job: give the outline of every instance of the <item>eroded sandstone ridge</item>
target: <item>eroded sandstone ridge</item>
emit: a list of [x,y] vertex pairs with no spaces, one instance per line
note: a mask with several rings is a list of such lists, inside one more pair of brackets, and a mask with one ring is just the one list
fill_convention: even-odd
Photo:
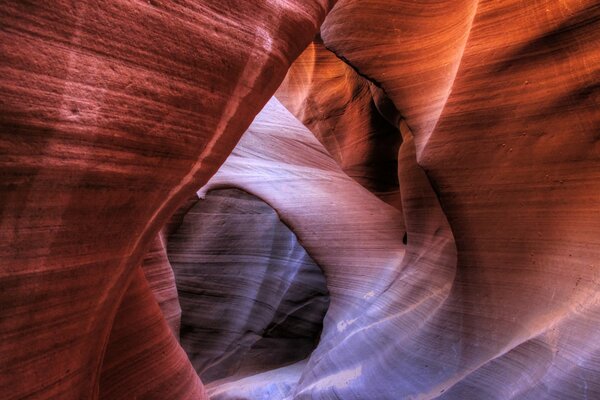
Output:
[[0,399],[340,399],[344,400],[451,399],[600,399],[600,4],[594,0],[469,0],[426,2],[420,0],[108,1],[0,1]]

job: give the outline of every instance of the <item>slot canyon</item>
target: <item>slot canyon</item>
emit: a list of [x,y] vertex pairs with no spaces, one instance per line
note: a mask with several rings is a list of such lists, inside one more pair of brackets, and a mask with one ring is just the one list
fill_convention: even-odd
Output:
[[600,400],[600,1],[587,0],[0,0],[0,399],[131,400],[427,400]]

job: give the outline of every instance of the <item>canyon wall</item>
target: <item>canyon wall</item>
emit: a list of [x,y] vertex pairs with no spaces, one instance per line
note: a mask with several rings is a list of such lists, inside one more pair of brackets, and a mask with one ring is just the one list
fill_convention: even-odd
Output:
[[600,5],[591,0],[470,0],[426,2],[420,0],[258,1],[62,1],[0,1],[0,397],[8,399],[371,399],[600,399]]
[[[2,92],[0,135],[2,179],[0,183],[0,305],[0,392],[3,399],[40,398],[83,399],[98,398],[204,398],[202,385],[151,298],[147,282],[138,269],[150,244],[175,209],[217,170],[249,123],[280,84],[290,64],[314,36],[330,5],[328,1],[250,2],[241,7],[238,1],[61,1],[2,1],[0,9],[0,85]],[[167,385],[172,396],[145,385],[150,381],[157,387]],[[152,342],[141,340],[137,331],[152,333]]]

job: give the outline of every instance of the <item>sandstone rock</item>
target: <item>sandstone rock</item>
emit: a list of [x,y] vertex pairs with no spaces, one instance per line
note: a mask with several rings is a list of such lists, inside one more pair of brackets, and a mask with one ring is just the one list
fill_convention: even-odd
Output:
[[[0,11],[0,395],[1,399],[296,399],[390,400],[405,399],[600,399],[600,118],[598,77],[600,73],[600,7],[594,0],[536,1],[502,0],[417,1],[351,0],[330,0],[198,1],[33,1],[3,2]],[[179,300],[183,309],[182,347],[178,342]],[[316,346],[327,291],[330,302]]]
[[308,357],[318,342],[323,320],[329,301],[325,279],[322,272],[298,242],[295,235],[280,221],[276,212],[265,203],[255,197],[238,190],[214,190],[189,210],[179,228],[170,236],[168,252],[176,276],[180,302],[183,310],[182,319],[181,344],[205,384],[220,379],[253,375],[281,367]]
[[[0,122],[1,183],[0,278],[0,397],[5,399],[38,398],[88,399],[97,397],[104,354],[116,314],[148,247],[175,209],[214,173],[250,122],[279,85],[290,64],[314,36],[330,5],[328,1],[252,1],[240,8],[238,1],[167,2],[156,0],[135,2],[118,0],[102,2],[62,1],[3,1],[0,14],[0,87],[2,91]],[[191,364],[165,355],[163,371],[156,366],[145,371],[160,374],[144,377],[159,386],[167,379],[173,393],[186,393],[184,388],[198,387],[199,382],[189,385]],[[101,381],[124,396],[138,391],[128,386],[142,381],[127,382],[112,373],[113,381]],[[131,339],[128,344],[139,347],[135,366],[145,349],[150,360],[154,351]],[[170,337],[162,334],[163,346],[172,346]]]
[[276,98],[315,135],[346,173],[385,201],[399,208],[401,204],[398,185],[397,166],[398,149],[401,139],[396,120],[388,121],[386,117],[393,119],[396,115],[386,115],[387,110],[379,108],[387,97],[378,87],[361,76],[353,69],[324,46],[318,38],[316,42],[311,43],[291,67],[285,79],[276,93]]
[[[411,376],[407,374],[414,366],[414,357],[420,353],[430,357],[443,355],[449,336],[443,336],[434,329],[421,331],[424,316],[435,314],[450,294],[455,271],[456,255],[451,232],[425,174],[416,164],[412,138],[408,132],[401,147],[400,176],[403,205],[409,239],[407,248],[401,243],[404,231],[399,211],[384,203],[345,174],[309,131],[273,97],[244,135],[235,150],[201,193],[214,187],[235,186],[259,196],[277,209],[281,217],[296,233],[304,246],[324,270],[331,298],[320,343],[309,358],[293,398],[324,398],[337,395],[343,398],[391,398],[411,388]],[[419,339],[436,340],[432,349],[420,349]],[[270,146],[262,147],[266,140]]]
[[146,280],[159,306],[164,317],[176,338],[179,338],[181,310],[179,302],[175,278],[172,267],[168,259],[165,245],[163,235],[159,234],[152,242],[151,246],[142,263],[142,269]]

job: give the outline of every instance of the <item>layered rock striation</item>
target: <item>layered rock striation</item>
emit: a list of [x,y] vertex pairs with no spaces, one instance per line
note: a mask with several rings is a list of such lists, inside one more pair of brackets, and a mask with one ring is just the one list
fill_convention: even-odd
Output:
[[539,1],[500,0],[418,1],[351,0],[327,1],[139,1],[75,2],[3,1],[0,8],[0,397],[4,399],[374,399],[600,399],[600,53],[600,6],[593,0]]
[[170,236],[168,252],[176,277],[180,303],[183,310],[181,324],[181,343],[196,370],[206,384],[221,379],[257,374],[302,360],[309,356],[318,343],[324,317],[329,301],[328,291],[323,273],[299,243],[295,235],[279,219],[278,215],[270,206],[259,199],[239,190],[223,189],[209,192],[203,200],[199,200],[186,214],[180,227]]
[[[106,2],[36,1],[2,2],[0,14],[0,86],[2,93],[0,124],[1,211],[0,250],[0,397],[7,399],[36,398],[74,399],[151,397],[162,398],[203,398],[202,387],[185,354],[174,343],[157,307],[144,311],[153,330],[153,338],[170,351],[157,352],[156,347],[127,335],[142,326],[127,326],[128,314],[148,305],[147,285],[138,271],[148,247],[175,209],[214,173],[253,118],[277,88],[292,61],[313,38],[330,5],[328,1],[250,2],[242,7],[235,1],[172,2],[115,0]],[[137,376],[132,381],[115,372],[102,376],[106,370],[129,359],[132,363],[119,369]],[[143,384],[167,385],[172,395],[152,391]]]

